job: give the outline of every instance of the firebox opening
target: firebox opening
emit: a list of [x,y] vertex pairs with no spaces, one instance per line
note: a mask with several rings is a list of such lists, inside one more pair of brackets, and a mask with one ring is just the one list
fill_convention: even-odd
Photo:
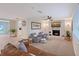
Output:
[[60,30],[52,30],[52,35],[56,36],[60,36]]

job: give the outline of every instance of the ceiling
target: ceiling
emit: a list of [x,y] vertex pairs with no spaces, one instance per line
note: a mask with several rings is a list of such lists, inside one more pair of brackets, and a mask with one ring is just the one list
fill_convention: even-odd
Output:
[[36,3],[38,4],[34,3],[36,4],[32,3],[24,3],[26,4],[20,3],[15,3],[17,4],[13,3],[8,3],[10,4],[0,4],[0,18],[6,18],[4,19],[10,18],[8,19],[22,18],[26,19],[29,18],[41,17],[46,16],[52,16],[54,18],[58,18],[71,17],[73,14],[73,10],[74,12],[75,6],[77,4],[73,4],[69,3],[71,4],[67,3]]

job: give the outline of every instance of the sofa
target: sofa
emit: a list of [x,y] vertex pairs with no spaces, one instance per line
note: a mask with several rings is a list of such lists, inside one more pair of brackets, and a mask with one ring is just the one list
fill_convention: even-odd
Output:
[[13,45],[10,43],[9,43],[4,47],[5,48],[1,50],[1,56],[32,56],[27,52],[25,52],[18,49]]
[[43,38],[45,42],[45,39],[48,40],[48,34],[47,34],[43,32],[39,32],[38,34],[35,33],[31,33],[29,36],[29,38],[32,38],[32,42],[35,43],[41,43],[39,42],[43,41]]

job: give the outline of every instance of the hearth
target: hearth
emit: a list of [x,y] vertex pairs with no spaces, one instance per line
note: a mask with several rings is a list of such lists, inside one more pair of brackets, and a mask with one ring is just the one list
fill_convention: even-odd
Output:
[[52,35],[55,36],[60,36],[60,30],[52,30]]

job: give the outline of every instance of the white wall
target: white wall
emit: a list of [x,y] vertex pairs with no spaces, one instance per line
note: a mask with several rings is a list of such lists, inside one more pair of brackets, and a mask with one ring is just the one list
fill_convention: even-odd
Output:
[[41,20],[37,19],[30,19],[28,20],[27,21],[27,28],[28,36],[31,32],[32,33],[36,32],[37,33],[41,31],[41,29],[32,30],[31,27],[31,22],[37,22],[41,23]]
[[66,36],[66,31],[70,31],[71,35],[72,33],[72,19],[66,19],[65,22],[65,34]]
[[45,33],[49,34],[50,28],[50,21],[48,20],[41,20],[41,31],[45,32]]
[[[19,40],[26,39],[28,39],[27,28],[27,21],[25,19],[26,23],[26,26],[24,26],[23,27],[22,22],[24,20],[20,19],[17,21],[17,26],[16,24],[17,28],[17,36]],[[21,28],[21,30],[18,29]]]
[[76,9],[76,11],[73,18],[73,43],[75,54],[76,55],[78,55],[79,57],[79,4]]
[[[42,32],[49,33],[50,27],[50,21],[48,20],[44,20],[37,18],[39,19],[31,19],[27,20],[27,29],[28,35],[31,33],[36,33],[39,34],[37,33]],[[31,22],[37,22],[41,23],[41,29],[34,29],[36,30],[32,29],[31,28]]]

